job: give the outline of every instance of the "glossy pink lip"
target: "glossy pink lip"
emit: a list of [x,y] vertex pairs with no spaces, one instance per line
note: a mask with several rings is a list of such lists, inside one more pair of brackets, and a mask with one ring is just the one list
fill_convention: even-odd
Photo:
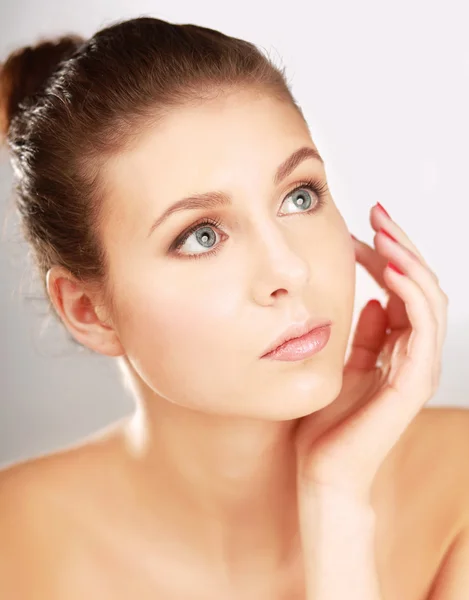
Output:
[[[301,346],[302,338],[308,337],[308,334],[315,332],[319,333],[327,331],[328,335],[330,334],[330,329],[331,321],[325,320],[319,321],[315,319],[309,319],[302,323],[297,323],[293,324],[289,327],[269,345],[260,358],[262,358],[280,350],[285,346],[292,345],[293,340],[297,340]],[[295,345],[298,349],[298,344]]]

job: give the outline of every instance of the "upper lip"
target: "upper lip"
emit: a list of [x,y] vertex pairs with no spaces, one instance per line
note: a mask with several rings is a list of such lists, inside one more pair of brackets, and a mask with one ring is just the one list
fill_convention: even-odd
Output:
[[315,329],[331,324],[331,320],[323,319],[310,318],[305,321],[292,324],[286,329],[267,347],[261,356],[264,356],[269,353],[278,348],[278,347],[286,342],[304,335]]

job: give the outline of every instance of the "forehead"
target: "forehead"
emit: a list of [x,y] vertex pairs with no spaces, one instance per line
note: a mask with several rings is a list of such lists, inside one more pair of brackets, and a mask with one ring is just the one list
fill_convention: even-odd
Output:
[[268,159],[282,158],[289,143],[289,139],[309,138],[309,131],[294,106],[267,96],[256,96],[247,92],[237,92],[201,103],[194,107],[181,107],[168,114],[158,125],[147,129],[139,139],[134,148],[117,156],[118,169],[112,174],[118,177],[126,165],[130,168],[141,170],[151,165],[153,171],[157,166],[160,175],[164,175],[168,169],[178,164],[198,172],[209,164],[211,173],[219,165],[225,168],[227,159],[235,168],[235,162],[249,163],[251,156],[261,160],[263,155],[267,155],[267,165],[272,166]]
[[191,193],[223,188],[235,194],[248,186],[259,191],[259,186],[271,184],[272,173],[288,154],[304,143],[312,144],[309,130],[294,106],[271,97],[244,92],[236,92],[189,107],[175,109],[157,125],[146,129],[133,148],[112,158],[106,166],[104,175],[110,194],[110,211],[128,226],[142,226],[141,220],[154,214],[179,198]]

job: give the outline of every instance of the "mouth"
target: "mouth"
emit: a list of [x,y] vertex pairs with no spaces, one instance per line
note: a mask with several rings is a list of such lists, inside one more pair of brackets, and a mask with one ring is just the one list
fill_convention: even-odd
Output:
[[301,324],[293,324],[270,345],[261,357],[279,360],[293,361],[308,358],[323,349],[329,340],[331,332],[332,321],[316,321],[309,320]]

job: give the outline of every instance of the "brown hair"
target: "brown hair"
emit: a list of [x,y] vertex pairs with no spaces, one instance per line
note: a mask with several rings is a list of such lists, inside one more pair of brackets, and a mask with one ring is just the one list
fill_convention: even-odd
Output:
[[116,23],[99,31],[87,40],[75,35],[62,36],[55,40],[43,40],[13,52],[0,67],[0,125],[8,145],[15,177],[15,199],[23,235],[30,246],[47,297],[46,274],[53,265],[62,265],[79,281],[98,286],[111,307],[113,297],[106,252],[99,239],[100,225],[105,217],[103,208],[104,183],[99,173],[107,158],[129,147],[146,127],[164,118],[165,113],[178,106],[201,102],[224,90],[248,88],[272,95],[295,106],[304,119],[301,110],[295,101],[285,77],[285,70],[278,67],[253,44],[208,28],[191,24],[173,24],[156,18],[141,17]]

